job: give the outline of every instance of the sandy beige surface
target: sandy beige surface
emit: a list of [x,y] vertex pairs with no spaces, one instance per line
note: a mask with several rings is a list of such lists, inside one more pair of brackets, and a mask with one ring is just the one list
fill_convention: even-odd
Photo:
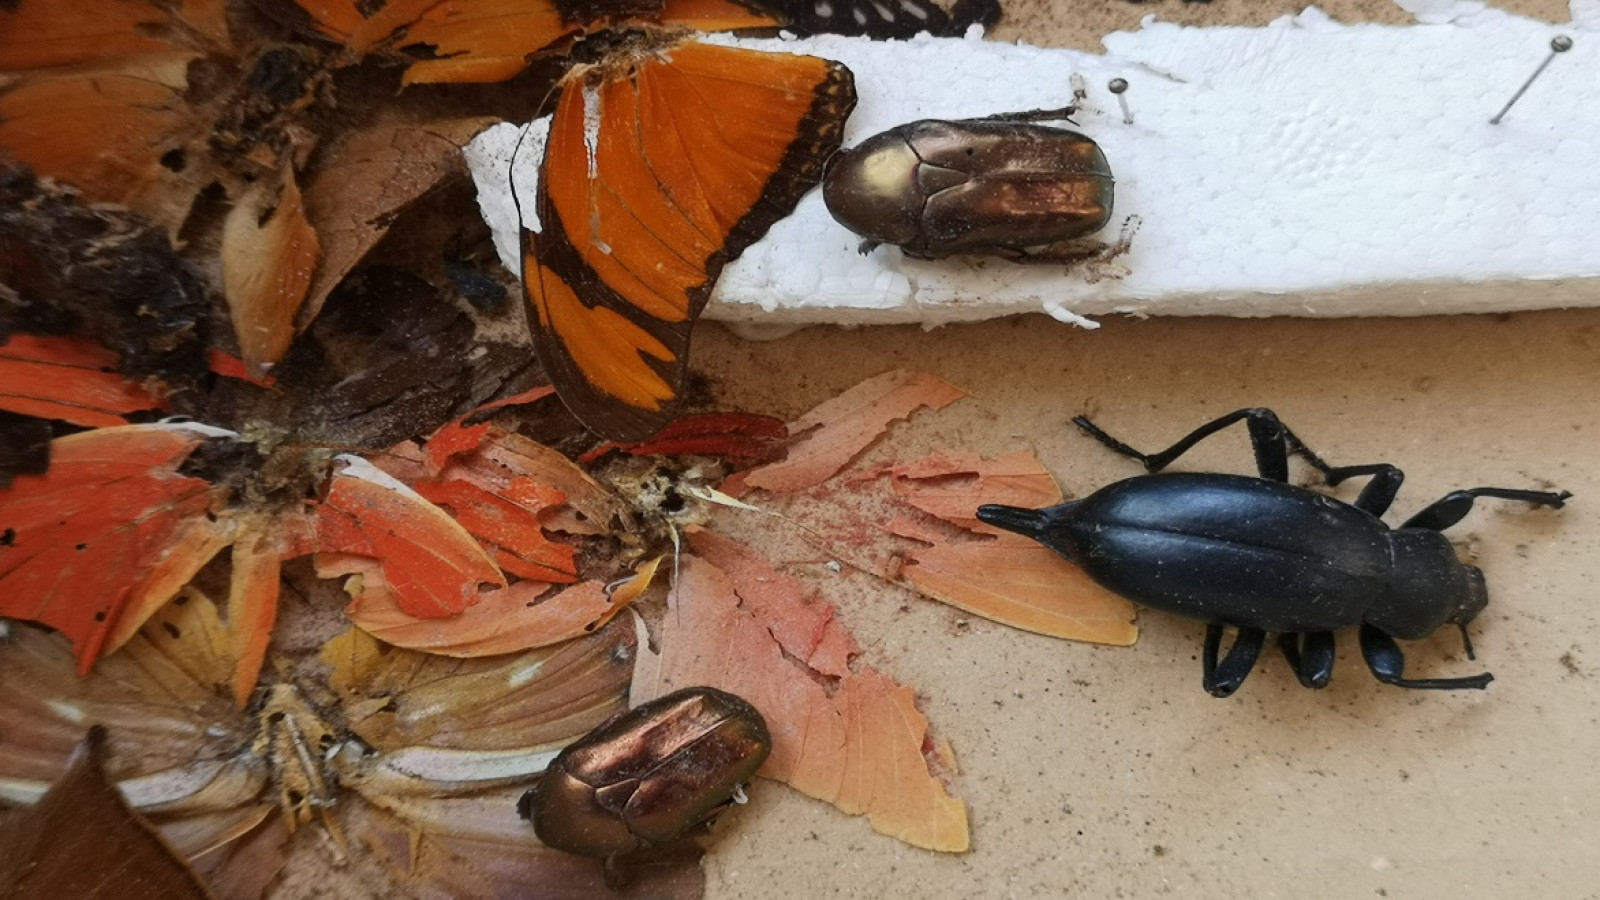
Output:
[[[931,896],[1459,897],[1596,897],[1600,786],[1592,755],[1600,739],[1600,618],[1594,611],[1600,510],[1600,400],[1591,387],[1600,365],[1600,311],[1381,321],[1215,320],[1116,321],[1091,334],[1037,316],[926,333],[910,329],[812,330],[783,341],[753,345],[708,328],[697,353],[731,405],[792,413],[894,365],[929,369],[971,392],[970,399],[896,429],[889,449],[906,457],[940,445],[985,451],[1033,448],[1072,495],[1136,473],[1138,467],[1075,432],[1067,419],[1085,410],[1129,444],[1155,450],[1208,419],[1242,406],[1269,405],[1317,451],[1336,464],[1388,460],[1409,474],[1391,519],[1402,518],[1453,488],[1483,485],[1567,488],[1577,498],[1562,512],[1484,501],[1451,535],[1487,574],[1493,600],[1473,629],[1479,660],[1466,661],[1453,631],[1408,646],[1409,673],[1445,676],[1492,671],[1497,679],[1486,692],[1426,693],[1378,685],[1363,666],[1353,633],[1343,633],[1334,683],[1319,693],[1301,688],[1280,656],[1269,651],[1234,699],[1212,700],[1200,687],[1201,624],[1146,612],[1138,645],[1123,649],[1059,642],[987,623],[856,574],[826,575],[809,547],[768,548],[818,580],[866,649],[865,660],[916,686],[935,729],[954,744],[974,827],[973,851],[957,858],[913,849],[872,832],[865,823],[768,781],[757,784],[753,803],[721,826],[707,862],[712,897]],[[1243,431],[1195,451],[1186,468],[1251,471]]]
[[[1008,630],[849,572],[829,576],[808,547],[768,548],[819,582],[867,649],[864,659],[915,686],[937,733],[951,741],[963,770],[955,786],[972,810],[973,851],[954,858],[907,847],[820,803],[768,781],[718,831],[707,861],[711,897],[1600,897],[1599,816],[1600,615],[1594,612],[1600,532],[1600,395],[1600,311],[1400,320],[1120,320],[1086,333],[1038,316],[948,329],[811,330],[775,343],[745,343],[712,326],[699,335],[696,364],[711,375],[726,406],[791,414],[892,366],[927,369],[970,391],[971,399],[896,429],[885,452],[906,458],[932,448],[1035,449],[1069,494],[1081,494],[1138,470],[1073,430],[1067,419],[1084,411],[1131,445],[1155,450],[1208,419],[1242,406],[1268,405],[1333,463],[1392,461],[1409,474],[1392,518],[1397,521],[1452,488],[1485,485],[1567,488],[1577,496],[1563,512],[1485,501],[1451,535],[1488,576],[1492,604],[1473,628],[1479,660],[1467,661],[1453,632],[1407,646],[1410,673],[1445,676],[1492,670],[1497,680],[1486,692],[1421,693],[1378,685],[1363,666],[1353,633],[1342,634],[1335,681],[1321,693],[1302,689],[1281,657],[1269,651],[1236,697],[1215,701],[1200,689],[1201,624],[1147,612],[1139,644],[1127,650],[1066,643]],[[1146,13],[1198,22],[1255,24],[1300,8],[1301,3],[1040,3],[1016,3],[1000,36],[1091,48],[1106,29],[1132,26]],[[1186,468],[1251,471],[1243,433],[1217,439],[1185,461]],[[1406,21],[1392,3],[1354,0],[1324,6],[1341,21]],[[1497,3],[1554,21],[1567,20],[1565,2]]]

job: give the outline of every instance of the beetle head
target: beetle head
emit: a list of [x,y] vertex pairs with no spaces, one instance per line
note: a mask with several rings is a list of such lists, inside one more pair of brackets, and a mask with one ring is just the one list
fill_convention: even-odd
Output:
[[1448,621],[1453,624],[1464,625],[1476,618],[1487,607],[1488,597],[1486,581],[1481,570],[1475,566],[1463,565],[1466,577],[1466,589],[1462,596],[1461,603]]
[[922,210],[926,198],[917,178],[921,162],[900,128],[875,135],[855,147],[840,151],[828,163],[823,180],[824,202],[835,219],[855,233],[874,241],[902,245],[913,242],[919,235]]

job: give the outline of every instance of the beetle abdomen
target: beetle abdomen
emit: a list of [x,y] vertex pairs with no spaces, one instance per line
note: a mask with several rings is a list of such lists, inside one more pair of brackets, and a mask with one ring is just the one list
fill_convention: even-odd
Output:
[[1386,526],[1376,518],[1333,499],[1294,486],[1239,476],[1215,474],[1164,474],[1127,479],[1080,500],[1057,526],[1066,530],[1062,550],[1100,584],[1138,603],[1200,620],[1286,632],[1329,630],[1359,624],[1366,609],[1383,594],[1391,567]]

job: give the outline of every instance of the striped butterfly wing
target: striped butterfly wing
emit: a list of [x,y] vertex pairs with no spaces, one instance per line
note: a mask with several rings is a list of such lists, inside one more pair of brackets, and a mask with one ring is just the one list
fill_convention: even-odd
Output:
[[590,429],[611,440],[632,441],[652,435],[676,414],[686,377],[690,332],[722,268],[785,216],[820,179],[824,163],[839,146],[844,121],[856,101],[851,76],[842,65],[813,57],[768,53],[689,42],[622,56],[569,75],[551,125],[536,200],[540,232],[525,231],[523,270],[538,351],[565,405]]

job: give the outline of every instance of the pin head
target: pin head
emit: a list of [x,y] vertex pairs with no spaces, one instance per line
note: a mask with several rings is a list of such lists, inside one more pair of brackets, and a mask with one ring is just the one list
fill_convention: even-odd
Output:
[[1128,89],[1129,84],[1124,78],[1113,78],[1108,83],[1108,89],[1114,94],[1120,95]]
[[1489,124],[1497,125],[1502,121],[1506,114],[1557,55],[1571,49],[1574,41],[1567,35],[1558,35],[1550,40],[1551,53],[1545,58],[1505,105],[1494,117],[1489,120]]

